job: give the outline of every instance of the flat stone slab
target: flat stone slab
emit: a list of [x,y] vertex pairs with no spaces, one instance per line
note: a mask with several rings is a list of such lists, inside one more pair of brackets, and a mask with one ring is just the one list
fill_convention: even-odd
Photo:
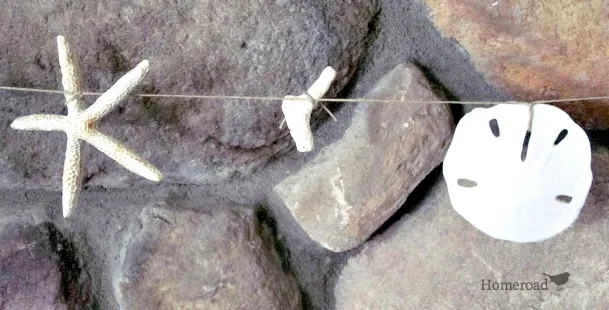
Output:
[[[284,202],[286,206],[309,236],[323,246],[335,252],[345,251],[360,245],[402,205],[411,191],[442,161],[451,138],[454,127],[449,108],[442,104],[400,103],[359,103],[351,123],[340,140],[324,148],[305,166],[276,185],[274,189]],[[423,74],[413,64],[401,64],[385,76],[365,98],[396,99],[418,101],[434,101],[441,100],[433,92]]]
[[[609,252],[609,183],[605,176],[594,181],[590,195],[576,223],[563,233],[540,243],[521,244],[493,239],[479,231],[458,215],[451,206],[444,180],[440,178],[423,200],[412,213],[406,215],[376,239],[366,244],[363,250],[348,260],[337,281],[335,292],[337,309],[606,309],[609,292],[609,264],[606,257]],[[607,152],[604,150],[593,155],[593,171],[595,175],[606,170]]]

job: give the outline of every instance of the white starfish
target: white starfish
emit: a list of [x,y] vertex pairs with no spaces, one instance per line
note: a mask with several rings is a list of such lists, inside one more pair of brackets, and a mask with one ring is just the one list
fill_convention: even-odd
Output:
[[83,85],[81,76],[69,44],[63,36],[57,37],[59,59],[62,76],[62,80],[68,112],[67,116],[61,115],[38,114],[16,118],[10,128],[24,130],[63,131],[67,134],[67,144],[62,183],[63,194],[62,198],[63,216],[68,217],[76,206],[81,187],[81,140],[86,141],[132,172],[150,180],[158,182],[162,179],[162,174],[152,165],[114,139],[99,132],[96,128],[96,122],[117,106],[142,79],[148,70],[149,64],[147,60],[140,62],[137,66],[122,77],[87,109],[83,109]]

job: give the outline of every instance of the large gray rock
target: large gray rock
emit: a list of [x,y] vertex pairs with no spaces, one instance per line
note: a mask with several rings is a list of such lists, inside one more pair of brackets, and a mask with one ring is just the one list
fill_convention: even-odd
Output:
[[[606,308],[609,291],[609,266],[607,262],[609,226],[609,183],[604,179],[595,181],[586,205],[576,223],[566,231],[544,242],[524,244],[493,239],[479,231],[458,215],[451,206],[444,180],[439,180],[424,199],[411,214],[406,215],[375,240],[368,243],[362,251],[348,260],[337,281],[335,292],[337,309],[602,309]],[[531,282],[522,290],[488,290],[489,285],[496,286],[493,282]],[[606,162],[607,151],[594,156],[594,175],[608,168],[600,165]],[[554,276],[566,273],[563,277],[567,282],[559,287],[542,273]],[[537,282],[540,290],[525,290],[534,287]]]
[[[277,184],[275,190],[296,219],[311,238],[330,250],[338,252],[348,250],[361,244],[403,204],[409,194],[427,174],[442,161],[451,138],[454,127],[449,109],[446,105],[413,103],[387,104],[368,103],[357,106],[350,126],[345,132],[342,139],[321,150],[313,160],[300,170]],[[417,101],[435,101],[440,100],[432,91],[425,77],[414,65],[402,64],[386,75],[366,97],[380,99],[397,99]]]
[[[152,69],[137,92],[218,95],[282,96],[303,93],[328,64],[337,69],[339,75],[328,96],[335,95],[348,82],[363,54],[368,32],[368,24],[376,12],[376,0],[358,0],[348,2],[246,0],[215,1],[210,0],[169,3],[165,1],[124,1],[114,0],[92,3],[81,0],[67,3],[7,1],[0,12],[0,85],[61,89],[55,37],[61,33],[71,42],[80,63],[87,91],[105,91],[121,76],[143,59],[150,59]],[[123,141],[162,170],[169,182],[204,184],[223,180],[237,174],[244,174],[293,147],[287,129],[278,130],[282,115],[279,102],[215,100],[131,98],[101,121],[101,130]],[[15,117],[37,113],[66,113],[62,95],[10,92],[0,91],[0,151],[0,186],[41,188],[57,190],[60,186],[65,139],[61,133],[15,131],[7,127]],[[88,184],[115,187],[148,182],[130,173],[97,151],[86,158],[85,163]]]
[[122,266],[115,276],[115,294],[121,309],[302,309],[300,292],[294,279],[283,271],[270,242],[259,233],[263,230],[256,220],[254,212],[250,210],[233,211],[226,209],[215,209],[200,211],[185,210],[175,211],[161,207],[151,207],[143,210],[141,216],[141,230],[126,243],[121,255]]
[[62,309],[89,309],[92,301],[90,287],[86,277],[81,277],[80,268],[74,255],[74,249],[52,224],[47,222],[36,225],[4,218],[0,223],[0,309],[12,309],[16,310],[25,309],[57,310]]

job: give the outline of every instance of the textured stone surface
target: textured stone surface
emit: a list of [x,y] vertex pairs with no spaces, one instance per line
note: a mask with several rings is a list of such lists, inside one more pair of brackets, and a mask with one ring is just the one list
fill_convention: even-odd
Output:
[[73,249],[50,222],[37,225],[3,219],[0,226],[0,309],[89,309],[91,304],[89,286],[84,282],[78,282],[82,280],[79,267],[74,256]]
[[[566,231],[541,243],[520,244],[492,239],[469,224],[454,211],[450,204],[444,180],[440,178],[412,213],[407,214],[374,241],[369,242],[361,252],[349,259],[338,280],[335,289],[337,309],[600,309],[606,307],[609,290],[609,266],[607,262],[609,226],[609,182],[605,178],[595,181],[586,205],[576,223]],[[543,282],[546,278],[542,273],[556,275],[569,272],[568,282],[558,290],[554,282],[548,281],[548,290],[528,290],[496,291],[482,290],[482,280],[489,279],[493,282]],[[592,155],[595,176],[605,169],[607,151]]]
[[175,211],[161,207],[151,207],[143,210],[141,215],[142,227],[126,245],[122,255],[122,266],[115,276],[115,293],[119,304],[126,309],[302,309],[301,298],[298,286],[292,277],[284,272],[268,241],[261,237],[261,226],[257,224],[254,213],[250,210],[236,211],[217,209],[198,211]]
[[[609,21],[607,17],[609,7],[605,1],[599,0],[584,1],[572,0],[542,1],[497,1],[425,0],[433,20],[444,35],[454,38],[463,46],[476,66],[492,84],[521,100],[530,100],[601,96],[607,95],[606,74],[609,69]],[[609,111],[607,102],[592,101],[557,105],[566,109],[574,119],[588,128],[599,129],[609,128]]]
[[[351,125],[339,141],[321,150],[313,160],[300,170],[279,183],[275,189],[293,215],[310,237],[328,249],[338,252],[350,249],[362,243],[401,206],[412,189],[435,167],[441,162],[450,141],[453,129],[452,117],[447,106],[435,104],[373,104],[359,104],[354,113]],[[386,75],[366,97],[381,99],[399,99],[421,101],[439,100],[430,88],[424,76],[414,65],[402,64]]]
[[[5,3],[0,18],[0,85],[61,89],[55,36],[62,33],[71,42],[84,74],[85,88],[89,91],[104,91],[117,79],[143,59],[150,59],[151,69],[137,92],[225,95],[283,96],[289,94],[301,94],[315,79],[326,65],[330,65],[338,70],[337,80],[327,96],[335,95],[349,80],[363,54],[369,22],[377,10],[375,0],[355,0],[348,3],[307,1],[236,0],[226,1],[181,1],[179,5],[160,1],[110,1],[99,2],[75,1],[63,4],[50,2],[26,3],[16,1]],[[240,173],[247,173],[274,156],[278,156],[293,146],[286,128],[277,129],[282,118],[280,102],[131,98],[101,121],[101,130],[118,139],[152,162],[165,173],[166,181],[199,184],[219,181]],[[36,113],[65,113],[62,95],[2,92],[0,123],[0,186],[59,189],[65,139],[61,133],[21,132],[7,129],[15,117]],[[114,187],[147,182],[121,168],[102,154],[86,152],[87,184]]]

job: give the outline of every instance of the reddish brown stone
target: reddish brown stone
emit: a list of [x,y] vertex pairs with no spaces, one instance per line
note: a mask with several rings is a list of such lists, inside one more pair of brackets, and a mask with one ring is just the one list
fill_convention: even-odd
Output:
[[[433,21],[444,35],[456,39],[470,55],[475,66],[487,79],[490,83],[520,100],[527,101],[546,99],[571,98],[609,95],[609,89],[606,82],[609,69],[609,5],[603,0],[581,1],[577,0],[527,1],[500,0],[496,1],[426,0]],[[556,105],[566,110],[579,124],[591,129],[609,129],[609,101],[588,101]]]

